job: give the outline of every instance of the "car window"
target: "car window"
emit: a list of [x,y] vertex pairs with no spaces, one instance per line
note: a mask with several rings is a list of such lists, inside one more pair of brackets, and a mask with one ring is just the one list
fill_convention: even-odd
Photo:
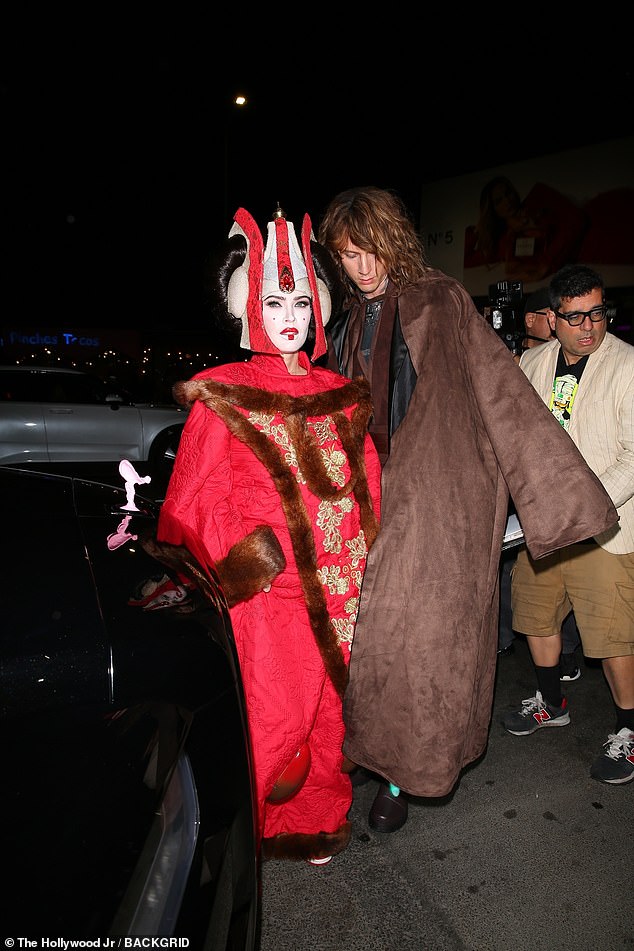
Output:
[[44,374],[45,385],[42,397],[42,402],[67,402],[84,404],[105,403],[105,392],[102,384],[98,379],[80,375]]
[[41,402],[41,381],[36,373],[27,373],[8,370],[2,372],[0,376],[0,400],[10,402]]
[[[19,370],[3,370],[0,374],[0,400],[8,402],[62,402],[78,404],[105,404],[108,390],[101,380],[88,374],[80,374]],[[111,398],[115,395],[113,391]]]

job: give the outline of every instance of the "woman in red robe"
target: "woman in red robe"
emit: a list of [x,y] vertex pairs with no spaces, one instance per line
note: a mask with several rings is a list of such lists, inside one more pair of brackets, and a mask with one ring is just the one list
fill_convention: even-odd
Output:
[[240,208],[229,236],[230,248],[218,276],[230,321],[242,327],[241,346],[252,353],[251,360],[208,369],[174,388],[176,399],[191,406],[160,518],[158,541],[195,547],[199,539],[213,562],[220,563],[240,662],[249,719],[263,857],[326,860],[347,846],[350,836],[351,781],[343,769],[342,701],[367,552],[377,532],[380,495],[380,463],[366,429],[372,410],[365,381],[351,381],[313,363],[326,352],[324,328],[330,313],[330,294],[325,280],[334,281],[328,257],[312,239],[310,220],[304,216],[301,251],[292,225],[280,211],[269,225],[266,248],[252,216]]

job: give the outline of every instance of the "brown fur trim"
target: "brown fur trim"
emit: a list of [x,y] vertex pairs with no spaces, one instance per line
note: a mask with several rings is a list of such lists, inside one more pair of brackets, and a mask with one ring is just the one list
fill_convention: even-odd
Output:
[[257,527],[248,535],[232,546],[225,558],[216,562],[216,567],[229,607],[248,600],[260,592],[267,585],[271,583],[286,566],[286,558],[272,527],[263,525]]
[[191,385],[193,381],[180,381],[172,386],[172,394],[175,401],[180,405],[186,406],[190,407],[197,397],[189,394],[191,394]]
[[147,553],[169,569],[179,579],[186,578],[194,584],[208,602],[212,604],[215,610],[222,614],[228,607],[225,595],[214,567],[209,565],[202,567],[186,547],[157,541],[155,537],[147,535],[140,539],[141,545]]
[[[286,558],[272,527],[262,524],[234,545],[225,558],[215,563],[215,575],[211,580],[220,582],[228,608],[251,598],[274,580],[286,566]],[[178,574],[189,577],[209,600],[210,582],[187,548],[157,541],[153,536],[141,540],[143,548],[152,556]]]
[[285,417],[296,413],[308,417],[333,414],[356,404],[370,404],[369,383],[360,377],[338,388],[298,397],[274,391],[237,384],[225,384],[209,379],[201,379],[177,382],[171,390],[178,403],[191,405],[197,399],[213,402],[217,401],[241,407],[250,412],[269,414],[279,413]]
[[349,845],[353,825],[347,820],[335,833],[319,833],[314,835],[297,833],[285,834],[263,839],[261,854],[263,860],[272,859],[288,859],[297,861],[315,858],[322,858],[340,853]]
[[379,525],[368,486],[365,459],[364,444],[369,418],[361,411],[363,407],[356,407],[350,422],[343,413],[336,415],[336,422],[340,437],[348,458],[351,471],[356,471],[360,474],[355,483],[354,493],[360,508],[360,519],[365,538],[368,552],[372,546],[378,533]]

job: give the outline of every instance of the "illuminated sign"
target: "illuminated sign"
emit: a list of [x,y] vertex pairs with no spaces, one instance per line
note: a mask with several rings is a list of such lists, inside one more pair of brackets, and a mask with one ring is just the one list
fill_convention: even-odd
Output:
[[62,332],[58,334],[42,334],[38,332],[31,334],[18,331],[9,331],[4,341],[5,345],[17,345],[55,347],[59,345],[66,346],[76,345],[80,347],[90,347],[97,348],[102,344],[99,336],[87,336],[69,332]]
[[129,330],[63,329],[42,328],[37,330],[29,328],[21,329],[4,327],[0,332],[0,346],[9,354],[19,356],[35,348],[50,351],[60,358],[65,354],[77,356],[109,350],[116,351],[131,357],[141,357],[141,340],[138,332]]

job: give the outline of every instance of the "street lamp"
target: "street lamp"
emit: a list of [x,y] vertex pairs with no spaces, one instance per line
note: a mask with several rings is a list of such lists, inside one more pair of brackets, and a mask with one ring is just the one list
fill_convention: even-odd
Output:
[[229,197],[229,147],[231,127],[236,110],[240,110],[246,107],[248,103],[247,96],[241,93],[237,93],[232,98],[232,106],[225,112],[224,137],[224,165],[223,188],[223,221],[227,222],[229,214],[229,209],[228,205]]

